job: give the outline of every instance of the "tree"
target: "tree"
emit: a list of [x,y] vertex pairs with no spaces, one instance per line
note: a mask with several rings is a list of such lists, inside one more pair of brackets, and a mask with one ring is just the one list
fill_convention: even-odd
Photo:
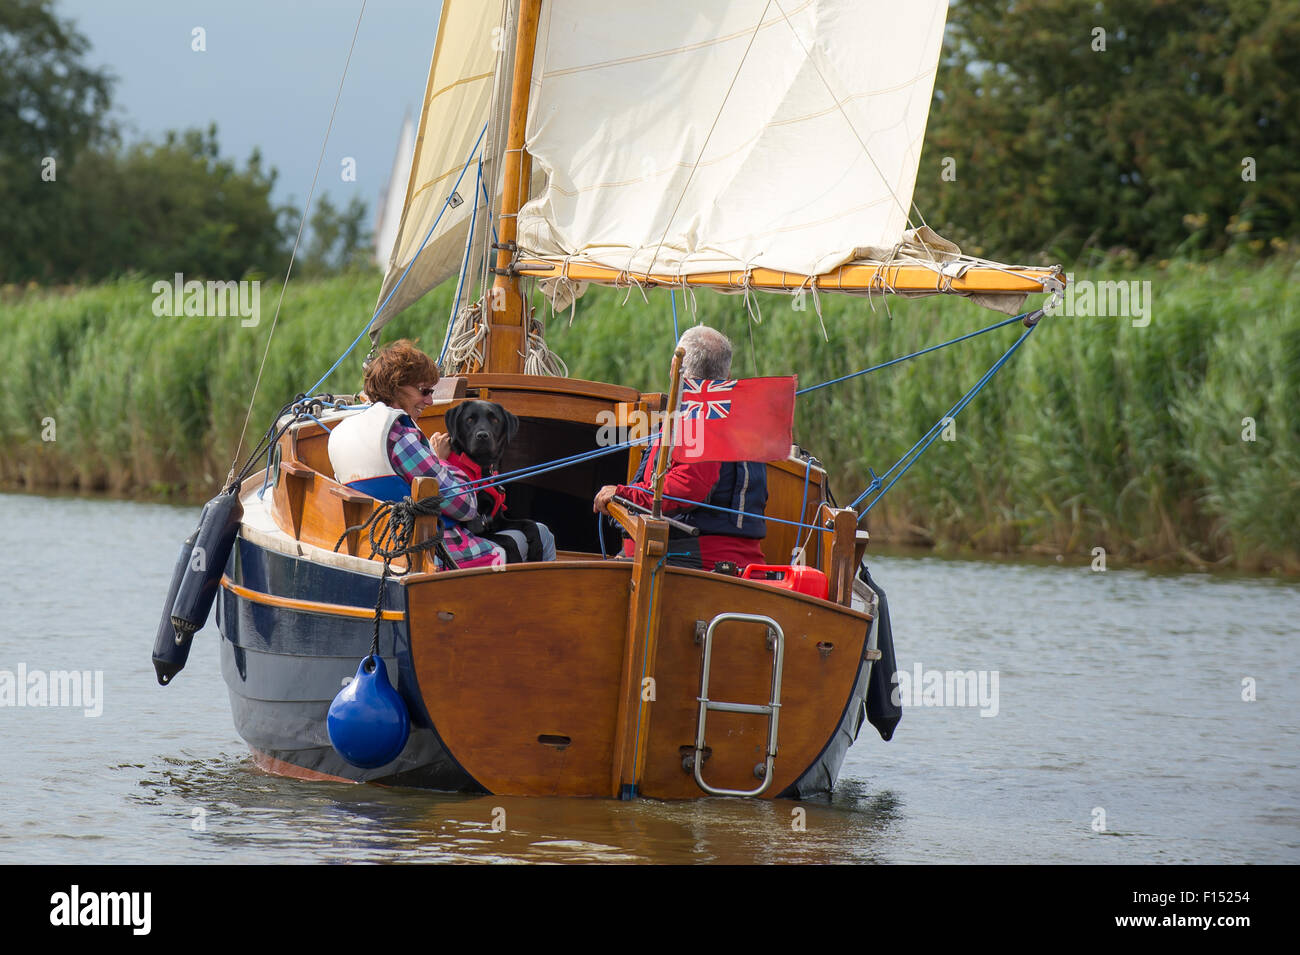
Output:
[[368,212],[365,202],[354,196],[343,210],[337,209],[325,193],[315,202],[316,207],[309,221],[311,236],[303,261],[305,275],[316,275],[358,267],[369,267],[371,235],[363,225]]
[[112,78],[107,72],[90,69],[83,61],[90,44],[70,24],[55,17],[52,0],[6,0],[0,7],[0,203],[6,226],[0,233],[0,282],[39,277],[43,272],[40,257],[43,230],[57,213],[64,173],[84,149],[102,139],[111,129],[105,117],[109,107]]
[[285,224],[290,213],[270,202],[276,172],[264,169],[256,150],[243,169],[220,157],[215,127],[168,134],[163,143],[140,142],[125,147],[106,118],[112,77],[83,65],[90,44],[73,27],[54,16],[51,0],[8,0],[0,6],[0,205],[6,227],[0,231],[0,282],[94,280],[130,271],[166,276],[179,272],[198,277],[237,279],[248,273],[269,274],[281,271],[287,262]]
[[1292,118],[1300,113],[1300,24],[1295,0],[1097,0],[953,0],[915,200],[930,224],[974,253],[998,257],[1071,259],[1084,248],[1122,248],[1147,258],[1197,250],[1217,252],[1234,245],[1262,252],[1273,239],[1295,238],[1300,220],[1300,129]]
[[69,172],[67,214],[54,224],[45,244],[49,271],[57,276],[96,279],[130,271],[167,278],[177,271],[191,277],[235,280],[247,275],[278,275],[287,264],[286,239],[290,210],[271,203],[276,171],[264,169],[256,149],[241,171],[233,161],[220,158],[216,126],[168,134],[163,144],[141,142],[126,148],[115,146],[85,152]]

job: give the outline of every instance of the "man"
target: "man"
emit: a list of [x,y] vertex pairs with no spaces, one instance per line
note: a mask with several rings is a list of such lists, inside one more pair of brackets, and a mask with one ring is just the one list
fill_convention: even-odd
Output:
[[[692,537],[675,530],[670,533],[669,563],[712,571],[718,561],[731,561],[741,570],[749,564],[765,562],[759,542],[765,537],[766,467],[763,462],[722,462],[670,463],[664,482],[663,513],[700,530],[700,536]],[[686,330],[678,344],[686,350],[681,372],[685,378],[724,380],[729,377],[732,351],[729,339],[711,327],[699,325]],[[593,510],[600,514],[615,495],[649,509],[653,499],[653,470],[658,454],[658,442],[650,444],[632,484],[603,486],[596,495]],[[667,499],[671,497],[715,506],[710,508]],[[631,541],[624,542],[624,554],[631,554]]]

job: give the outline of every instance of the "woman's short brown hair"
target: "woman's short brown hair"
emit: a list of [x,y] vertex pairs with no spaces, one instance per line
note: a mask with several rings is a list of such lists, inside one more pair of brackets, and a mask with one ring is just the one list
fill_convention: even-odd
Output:
[[381,402],[393,406],[399,388],[404,385],[417,386],[421,384],[434,385],[439,380],[440,374],[437,364],[410,340],[400,339],[381,349],[365,366],[363,382],[364,392],[372,402]]

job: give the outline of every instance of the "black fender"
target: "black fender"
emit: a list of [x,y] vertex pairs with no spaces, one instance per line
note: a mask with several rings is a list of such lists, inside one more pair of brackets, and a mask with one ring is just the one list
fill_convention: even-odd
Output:
[[182,640],[171,621],[171,611],[190,560],[198,532],[197,527],[182,545],[176,561],[161,618],[156,633],[152,657],[159,685],[165,685],[184,667],[189,651],[189,639]]
[[[232,490],[217,496],[205,504],[187,554],[184,547],[173,574],[174,597],[170,605],[169,622],[175,633],[170,647],[160,648],[165,642],[162,624],[155,642],[154,660],[160,683],[165,684],[184,666],[193,636],[207,621],[242,520],[243,510],[236,492]],[[164,678],[164,666],[171,670]]]

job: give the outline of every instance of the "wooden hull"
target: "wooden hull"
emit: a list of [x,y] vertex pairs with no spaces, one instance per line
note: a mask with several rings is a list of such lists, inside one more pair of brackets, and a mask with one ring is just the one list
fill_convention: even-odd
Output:
[[[230,692],[235,725],[265,769],[287,775],[513,795],[612,795],[611,764],[618,747],[619,690],[633,566],[625,561],[571,561],[417,576],[389,584],[384,604],[404,609],[380,625],[380,651],[412,717],[412,738],[397,761],[374,770],[357,770],[331,748],[324,724],[329,703],[370,647],[373,620],[339,610],[373,607],[377,578],[320,566],[307,558],[283,554],[240,539],[218,603],[223,675]],[[768,796],[804,797],[832,787],[845,751],[861,724],[869,664],[870,619],[864,614],[761,584],[665,566],[659,580],[665,604],[652,700],[643,700],[648,744],[638,794],[670,800],[704,795],[682,763],[695,741],[702,654],[695,627],[722,609],[765,614],[780,622],[786,638],[778,757]],[[719,626],[710,697],[740,702],[768,702],[772,661],[761,629],[744,623]],[[720,788],[753,789],[766,738],[765,717],[713,712],[708,717],[706,781]]]

